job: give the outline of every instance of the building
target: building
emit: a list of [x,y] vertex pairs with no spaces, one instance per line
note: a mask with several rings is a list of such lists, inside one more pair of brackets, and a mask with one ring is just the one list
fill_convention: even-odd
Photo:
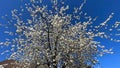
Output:
[[18,61],[12,60],[6,60],[1,62],[0,63],[0,68],[23,68],[16,62]]

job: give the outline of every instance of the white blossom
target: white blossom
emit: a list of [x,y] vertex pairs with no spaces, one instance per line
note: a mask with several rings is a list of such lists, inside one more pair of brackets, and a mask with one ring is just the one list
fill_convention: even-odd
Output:
[[[108,25],[108,21],[110,21],[113,16],[113,13],[111,13],[107,19],[99,25],[97,25],[93,26],[94,22],[91,22],[97,19],[95,17],[95,19],[90,16],[89,17],[87,13],[83,13],[82,10],[82,8],[86,2],[86,0],[79,6],[81,7],[75,7],[73,11],[73,13],[69,14],[66,12],[68,11],[72,8],[69,7],[69,5],[63,5],[63,2],[65,1],[59,0],[50,0],[50,4],[53,6],[49,6],[49,5],[46,6],[42,0],[30,0],[30,3],[24,5],[26,5],[27,12],[29,13],[30,19],[22,19],[20,18],[24,16],[23,12],[26,10],[22,10],[26,8],[21,8],[22,13],[19,12],[16,9],[12,11],[12,20],[15,21],[16,21],[16,23],[12,25],[16,28],[15,34],[14,32],[5,31],[5,33],[11,33],[8,35],[12,35],[16,37],[11,39],[13,40],[8,40],[5,42],[0,42],[0,45],[6,45],[11,47],[11,50],[8,50],[2,53],[3,54],[6,52],[11,52],[10,59],[15,59],[28,64],[33,64],[36,66],[43,66],[46,64],[48,67],[53,68],[58,66],[60,62],[61,63],[61,67],[74,67],[87,68],[89,64],[91,66],[97,63],[97,61],[96,57],[99,55],[100,56],[102,56],[107,53],[113,54],[112,49],[106,49],[105,46],[101,45],[101,43],[94,39],[96,38],[96,37],[109,39],[109,40],[113,41],[120,42],[120,40],[119,39],[115,39],[110,36],[112,34],[107,34],[106,32],[101,30],[101,29],[105,29],[111,32],[112,32],[114,28],[118,31],[120,31],[120,29],[118,29],[118,27],[120,24],[119,22],[116,22],[109,30],[107,26]],[[81,19],[81,14],[84,14],[86,21],[82,22]],[[118,36],[120,34],[115,34],[115,36]],[[61,6],[58,4],[62,4],[62,6]],[[51,8],[49,10],[48,6]],[[40,5],[37,4],[42,4]],[[63,66],[62,64],[63,61]]]

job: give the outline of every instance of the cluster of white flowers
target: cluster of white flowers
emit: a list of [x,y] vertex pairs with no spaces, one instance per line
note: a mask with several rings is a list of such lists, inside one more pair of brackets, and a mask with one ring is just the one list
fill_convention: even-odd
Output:
[[[58,7],[57,5],[59,2],[56,0],[51,0],[51,4],[52,6],[48,8],[49,7],[43,4],[45,3],[42,3],[42,0],[31,0],[30,3],[26,4],[25,3],[27,11],[30,15],[29,14],[30,18],[26,19],[27,20],[26,22],[24,18],[22,21],[21,17],[23,17],[22,12],[23,14],[25,10],[23,10],[24,8],[21,9],[21,13],[17,10],[13,10],[12,13],[12,19],[15,23],[15,21],[17,22],[13,25],[16,27],[16,32],[14,33],[7,31],[4,32],[10,35],[16,36],[16,38],[13,38],[12,41],[9,40],[5,42],[1,42],[0,45],[10,45],[11,47],[10,53],[11,52],[12,53],[10,57],[12,59],[16,59],[26,63],[33,63],[37,66],[47,64],[50,68],[56,67],[60,64],[61,66],[65,66],[66,68],[71,66],[76,67],[81,67],[83,68],[89,65],[93,65],[97,63],[96,58],[99,54],[101,56],[106,53],[113,53],[112,50],[113,49],[105,49],[105,46],[102,46],[99,41],[98,43],[94,38],[96,37],[105,38],[109,39],[113,41],[120,42],[120,40],[115,39],[111,37],[106,32],[102,31],[99,30],[104,27],[108,28],[107,27],[107,22],[112,18],[113,14],[113,12],[104,22],[97,26],[92,26],[93,22],[96,19],[93,19],[89,16],[87,16],[87,13],[83,13],[81,10],[83,6],[86,2],[86,0],[81,4],[79,8],[74,8],[75,12],[74,10],[73,14],[67,14],[67,12],[65,11],[69,10],[70,7],[69,6],[65,6],[63,5],[61,8],[58,4]],[[113,27],[107,30],[112,31],[113,28],[116,28],[118,30],[117,28],[120,24],[119,22],[116,22],[113,26]],[[82,22],[81,19],[81,14],[84,14],[86,19],[86,21]],[[64,5],[64,1],[60,0],[60,3]],[[117,36],[120,34],[114,34]],[[42,5],[37,5],[39,3]],[[3,53],[6,52],[5,50]],[[8,49],[7,52],[9,52]],[[91,25],[91,29],[90,27]]]
[[0,68],[4,68],[3,65],[0,65]]

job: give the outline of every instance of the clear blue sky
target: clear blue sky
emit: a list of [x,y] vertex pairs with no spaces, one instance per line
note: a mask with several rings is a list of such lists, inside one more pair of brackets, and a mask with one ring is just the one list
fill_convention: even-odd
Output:
[[[83,9],[84,12],[89,13],[87,14],[93,17],[98,17],[96,22],[94,23],[99,23],[103,22],[113,11],[115,13],[113,18],[110,20],[110,24],[114,23],[116,21],[120,21],[120,0],[88,0]],[[100,66],[103,68],[120,68],[120,43],[110,42],[112,41],[106,40],[96,39],[102,42],[102,44],[106,45],[107,48],[113,47],[114,50],[112,51],[116,52],[112,55],[110,55],[108,54],[100,58],[99,57],[100,62]],[[6,14],[10,15],[11,14],[11,10],[16,9],[18,9],[20,5],[22,5],[21,1],[19,0],[0,0],[0,16],[4,16]],[[8,37],[1,32],[5,30],[0,28],[0,41],[4,41],[5,37]],[[69,1],[71,6],[72,3],[73,4],[79,5],[80,4],[79,1],[81,0],[73,0]],[[0,60],[1,62],[4,58],[4,57],[0,55]],[[5,21],[0,18],[0,22],[4,23],[7,21]]]

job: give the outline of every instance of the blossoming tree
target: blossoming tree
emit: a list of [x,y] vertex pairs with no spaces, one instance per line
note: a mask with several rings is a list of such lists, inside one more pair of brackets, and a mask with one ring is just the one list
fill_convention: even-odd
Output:
[[[95,19],[96,18],[92,18],[85,13],[84,14],[81,10],[83,6],[86,2],[86,0],[79,6],[81,7],[76,7],[74,8],[72,13],[68,13],[68,12],[70,8],[68,4],[67,6],[63,0],[30,0],[30,3],[25,4],[26,8],[26,9],[22,7],[20,11],[16,10],[16,9],[12,11],[12,19],[8,21],[9,25],[15,26],[17,31],[13,32],[6,31],[4,32],[12,36],[16,37],[11,39],[13,40],[7,39],[7,41],[5,42],[1,42],[1,47],[5,45],[7,45],[12,48],[10,49],[12,50],[7,50],[2,53],[8,52],[11,54],[9,58],[9,59],[13,59],[18,60],[23,63],[24,63],[24,67],[27,65],[33,64],[34,68],[90,68],[94,66],[97,62],[97,56],[101,56],[106,53],[112,53],[112,49],[105,49],[105,47],[100,44],[101,43],[95,40],[96,37],[105,38],[116,42],[120,42],[120,40],[115,39],[111,37],[113,35],[111,34],[107,34],[106,32],[100,31],[101,28],[107,30],[112,31],[112,29],[116,29],[116,32],[120,30],[116,28],[119,26],[120,22],[116,22],[111,28],[107,28],[108,26],[107,22],[112,18],[113,14],[113,13],[103,22],[99,25],[97,25],[93,26]],[[85,15],[84,16],[85,21],[81,21],[81,15]],[[30,18],[24,18],[26,11],[29,15],[27,16]],[[46,4],[46,1],[50,2],[48,3],[50,4]],[[115,36],[117,35],[119,34],[115,34]]]

